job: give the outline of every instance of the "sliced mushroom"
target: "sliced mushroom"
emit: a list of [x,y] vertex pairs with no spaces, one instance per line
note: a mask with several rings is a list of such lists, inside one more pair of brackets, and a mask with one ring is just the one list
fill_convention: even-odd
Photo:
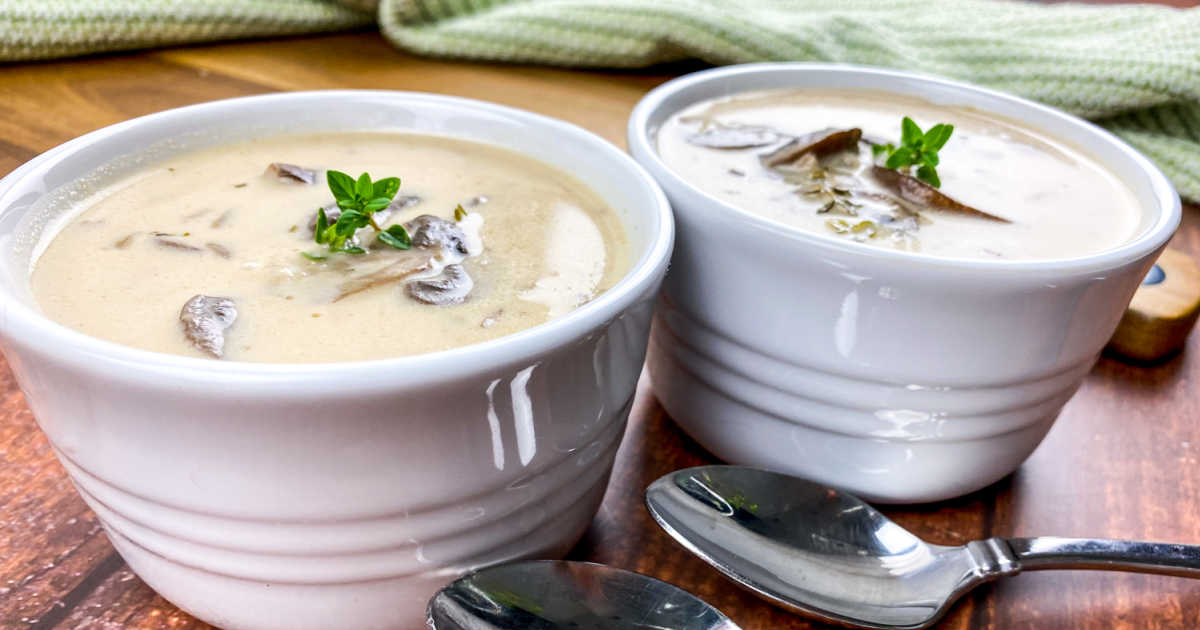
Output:
[[422,202],[423,198],[418,195],[408,194],[410,195],[400,195],[394,198],[392,202],[382,211],[394,212],[414,206]]
[[399,195],[388,206],[374,213],[374,219],[381,225],[387,221],[392,214],[416,205],[422,202],[423,198],[417,195]]
[[921,204],[932,209],[948,211],[1004,223],[1012,223],[1007,219],[991,214],[962,203],[946,195],[935,188],[905,173],[874,164],[871,172],[876,179],[887,188],[891,190],[901,199],[913,203]]
[[317,180],[317,171],[292,164],[275,162],[268,165],[267,172],[275,176],[279,181],[286,182],[295,182],[307,184],[314,184]]
[[339,293],[332,301],[336,302],[349,296],[375,287],[401,280],[419,272],[429,270],[433,255],[428,252],[409,251],[403,252],[397,252],[398,260],[378,270],[352,278],[338,286]]
[[452,221],[431,215],[421,215],[403,224],[410,236],[413,246],[423,248],[439,247],[457,252],[465,255],[469,253],[466,244],[466,235],[458,224]]
[[202,252],[201,248],[190,245],[174,239],[163,236],[156,236],[154,240],[157,245],[166,248],[192,252]]
[[858,128],[843,129],[827,128],[793,139],[775,150],[760,156],[763,165],[769,168],[792,162],[810,153],[818,157],[857,146],[863,132]]
[[216,297],[197,295],[187,301],[180,312],[180,319],[184,327],[184,334],[200,350],[216,358],[223,357],[224,331],[232,326],[238,315],[236,307],[232,299],[225,297]]
[[773,129],[767,127],[710,122],[707,126],[700,131],[690,135],[686,138],[689,143],[715,149],[744,149],[764,146],[776,143],[788,137]]
[[418,280],[409,283],[406,288],[409,295],[419,301],[434,305],[449,305],[463,302],[475,284],[461,264],[452,264],[446,266],[441,274],[437,278]]

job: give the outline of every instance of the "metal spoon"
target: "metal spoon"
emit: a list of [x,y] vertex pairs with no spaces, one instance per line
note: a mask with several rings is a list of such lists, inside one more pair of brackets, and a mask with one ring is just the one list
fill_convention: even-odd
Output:
[[1200,578],[1200,547],[1176,544],[1067,538],[991,538],[956,547],[926,544],[854,496],[791,476],[737,466],[708,466],[677,471],[652,483],[645,499],[652,515],[671,536],[733,580],[770,601],[803,614],[838,623],[876,629],[922,629],[935,623],[955,600],[978,584],[1025,570],[1064,569],[1117,570]]
[[430,601],[427,612],[428,626],[436,630],[739,630],[737,626],[713,607],[678,587],[644,575],[592,563],[557,561],[529,561],[486,568],[467,575],[442,589]]

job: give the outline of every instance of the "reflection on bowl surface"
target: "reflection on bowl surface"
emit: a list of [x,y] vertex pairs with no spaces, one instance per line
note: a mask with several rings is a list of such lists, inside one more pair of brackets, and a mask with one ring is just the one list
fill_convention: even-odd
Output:
[[[205,621],[231,628],[407,628],[420,626],[426,601],[436,589],[471,568],[515,558],[561,555],[581,536],[600,502],[624,427],[644,355],[653,302],[671,250],[674,226],[662,192],[630,158],[600,138],[559,121],[489,104],[439,96],[393,92],[344,91],[296,93],[220,101],[156,114],[90,133],[31,161],[0,182],[0,301],[0,344],[38,421],[82,495],[98,515],[117,549],[142,579],[168,599]],[[571,313],[511,335],[444,351],[393,359],[316,364],[230,362],[149,352],[86,336],[41,316],[30,295],[29,274],[39,238],[55,224],[33,213],[37,200],[166,138],[162,158],[194,148],[276,133],[345,132],[377,129],[450,135],[508,148],[572,173],[614,209],[629,239],[631,270],[607,291]]]
[[[651,92],[635,108],[628,127],[630,152],[661,183],[676,213],[677,245],[652,328],[648,365],[657,396],[676,421],[700,443],[724,460],[783,470],[846,488],[877,501],[912,502],[944,499],[979,489],[1013,471],[1037,446],[1108,340],[1136,287],[1180,221],[1179,199],[1159,170],[1109,133],[1066,114],[997,92],[935,78],[887,70],[816,64],[754,64],[704,71],[667,83]],[[711,99],[737,100],[740,94],[787,88],[794,95],[809,90],[896,94],[899,102],[922,101],[932,112],[945,107],[1019,125],[1080,154],[1116,176],[1136,207],[1134,229],[1106,246],[1062,256],[1030,255],[1012,259],[947,252],[940,255],[865,244],[825,228],[800,229],[765,212],[743,210],[706,184],[693,184],[660,153],[655,134],[670,129],[672,117]],[[988,209],[991,197],[972,196],[970,204]],[[968,198],[947,176],[945,189]],[[954,222],[939,212],[931,220]],[[928,132],[932,118],[919,124]]]

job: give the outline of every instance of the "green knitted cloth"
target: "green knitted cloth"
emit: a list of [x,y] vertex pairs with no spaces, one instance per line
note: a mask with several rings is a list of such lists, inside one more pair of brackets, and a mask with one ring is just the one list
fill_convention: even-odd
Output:
[[0,0],[0,60],[15,61],[192,42],[340,30],[378,22],[385,36],[401,49],[432,56],[587,67],[636,67],[693,57],[715,64],[773,60],[820,60],[893,67],[942,75],[1010,91],[1098,121],[1155,160],[1185,197],[1200,201],[1200,10],[1123,6],[1041,5],[991,0]]

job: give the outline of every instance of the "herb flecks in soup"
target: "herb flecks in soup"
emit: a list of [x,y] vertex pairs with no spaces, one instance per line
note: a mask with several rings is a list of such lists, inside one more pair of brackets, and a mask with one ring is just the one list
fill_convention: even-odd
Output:
[[696,104],[668,120],[657,133],[659,153],[670,167],[695,186],[739,208],[805,230],[869,244],[950,257],[993,259],[1042,259],[1080,256],[1115,247],[1133,237],[1143,221],[1132,193],[1113,175],[1087,156],[1032,129],[967,108],[935,106],[917,99],[866,91],[838,90],[771,90],[743,94]]
[[616,214],[582,183],[538,161],[501,149],[458,139],[395,133],[361,133],[278,137],[199,151],[158,164],[93,194],[53,238],[36,264],[32,279],[35,298],[47,316],[83,332],[123,344],[161,352],[248,361],[299,362],[375,359],[434,351],[484,341],[525,329],[569,312],[613,285],[627,270],[627,245]]

